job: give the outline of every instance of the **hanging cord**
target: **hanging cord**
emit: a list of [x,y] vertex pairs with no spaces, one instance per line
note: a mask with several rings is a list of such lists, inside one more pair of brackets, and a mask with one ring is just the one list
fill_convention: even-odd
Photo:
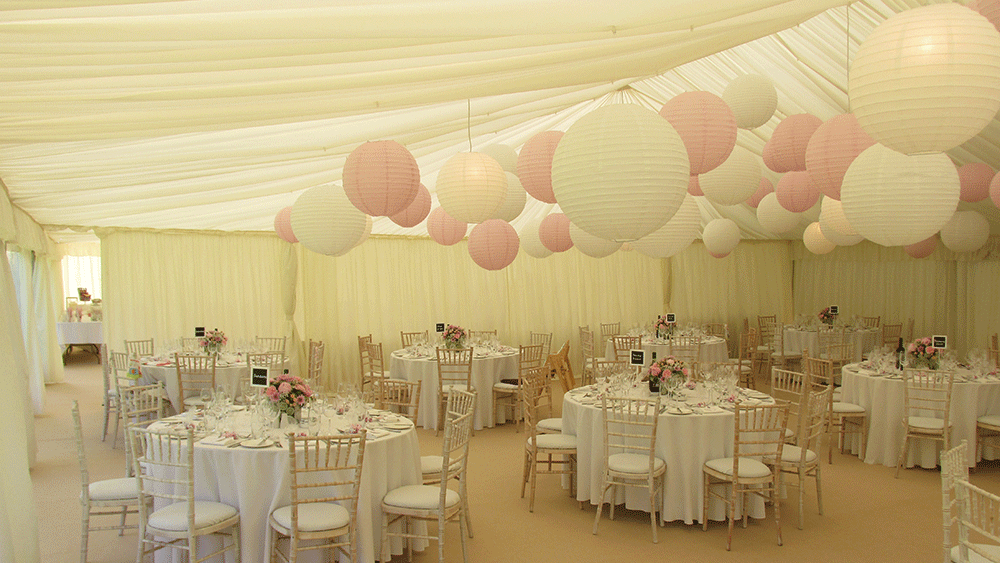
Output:
[[850,2],[845,6],[846,14],[846,27],[845,50],[845,72],[847,80],[847,112],[851,114],[851,105],[849,85],[850,80],[849,76],[850,58]]

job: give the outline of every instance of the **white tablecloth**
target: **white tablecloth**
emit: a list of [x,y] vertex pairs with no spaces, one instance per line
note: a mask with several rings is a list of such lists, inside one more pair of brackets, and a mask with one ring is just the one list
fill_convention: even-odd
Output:
[[[289,454],[287,446],[256,449],[241,447],[229,448],[198,443],[195,447],[195,495],[196,499],[222,502],[238,508],[241,520],[241,554],[243,563],[263,563],[267,561],[270,547],[268,517],[273,509],[290,504]],[[381,500],[390,489],[421,483],[420,454],[417,434],[412,427],[408,430],[367,441],[359,493],[357,538],[359,562],[372,563],[380,556],[380,539],[382,520]],[[326,561],[325,556],[307,552],[298,560],[302,562]],[[391,544],[392,554],[402,554],[404,545],[399,538],[393,538]],[[220,546],[220,539],[203,540],[205,553]],[[157,558],[157,562],[172,561],[165,553]],[[425,544],[418,542],[415,547],[421,550]],[[230,553],[225,561],[232,562]],[[179,555],[172,560],[181,561]]]
[[[661,517],[663,521],[682,521],[687,524],[702,521],[703,499],[703,465],[708,460],[729,457],[733,454],[734,414],[728,410],[714,413],[681,415],[660,414],[657,432],[656,455],[667,462]],[[577,499],[596,505],[600,496],[604,468],[603,417],[600,404],[582,404],[577,393],[567,392],[563,400],[563,433],[577,435],[578,477]],[[648,494],[645,489],[633,487],[618,487],[616,503],[624,503],[628,509],[649,511]],[[725,505],[714,498],[709,505],[708,519],[723,521],[727,518]],[[753,518],[763,518],[765,514],[763,499],[754,494],[750,514]],[[649,392],[637,390],[642,397]]]
[[[163,382],[169,399],[177,412],[184,412],[183,402],[179,396],[177,369],[175,363],[166,361],[156,362],[152,360],[148,360],[141,365],[141,377],[139,381],[139,385],[149,385],[159,381]],[[216,371],[216,384],[225,386],[230,396],[234,398],[239,391],[239,383],[241,379],[249,376],[249,372],[245,362],[235,362],[231,364],[217,364]]]
[[[820,354],[819,333],[817,329],[802,329],[788,327],[784,328],[784,340],[785,354],[794,356],[802,354],[802,351],[807,349],[815,356]],[[880,332],[876,329],[864,329],[855,331],[846,331],[845,336],[846,342],[849,346],[850,360],[854,362],[860,362],[865,353],[880,345],[878,341]]]
[[[729,358],[729,354],[726,340],[720,337],[714,336],[707,336],[702,339],[699,360],[706,362],[726,362]],[[648,339],[644,337],[642,341],[642,349],[649,353],[655,351],[658,359],[670,354],[670,345],[661,340],[653,339]],[[611,361],[615,356],[614,343],[610,340],[606,343],[605,358]]]
[[[873,371],[861,369],[859,364],[847,364],[842,371],[842,391],[843,401],[860,405],[866,409],[869,419],[869,431],[867,439],[865,463],[896,467],[904,435],[902,421],[904,406],[904,383],[901,378],[892,378],[876,375]],[[975,451],[976,419],[984,414],[1000,414],[1000,380],[990,379],[985,381],[957,382],[953,385],[951,411],[952,432],[951,437],[952,446],[959,444],[964,438],[969,443],[969,466],[975,466],[977,460]],[[935,468],[939,463],[941,443],[933,440],[911,440],[905,467],[920,466],[926,468]],[[1000,451],[984,447],[984,459],[1000,459]],[[848,435],[848,445],[853,453],[860,453],[859,444]],[[969,372],[962,370],[955,375],[968,376]]]
[[[519,351],[510,352],[473,358],[471,379],[473,387],[477,390],[475,425],[476,430],[494,426],[494,417],[492,397],[494,384],[505,378],[518,378]],[[421,394],[417,424],[424,428],[436,429],[438,418],[438,375],[436,358],[416,358],[408,357],[404,349],[392,352],[390,359],[390,377],[412,381],[421,381]]]
[[60,345],[65,346],[76,344],[99,344],[103,343],[102,322],[60,322],[56,324],[58,341]]

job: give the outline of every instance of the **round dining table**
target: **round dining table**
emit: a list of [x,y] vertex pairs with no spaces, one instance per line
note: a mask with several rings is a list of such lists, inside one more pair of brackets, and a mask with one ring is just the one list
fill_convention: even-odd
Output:
[[[784,343],[785,355],[794,356],[801,355],[804,350],[809,350],[813,354],[820,354],[819,331],[818,327],[805,327],[785,326],[784,331]],[[872,328],[868,329],[849,329],[845,331],[845,343],[848,344],[849,354],[848,360],[854,362],[860,362],[865,354],[880,345],[879,339],[880,333],[878,329]]]
[[[270,541],[268,518],[273,509],[290,504],[289,456],[286,433],[301,431],[294,428],[271,429],[265,440],[235,439],[214,433],[206,434],[194,444],[195,499],[221,502],[237,508],[240,512],[241,558],[242,563],[263,563],[269,561]],[[372,563],[380,558],[382,517],[381,502],[385,494],[394,488],[421,483],[420,452],[417,434],[407,419],[387,413],[381,414],[370,411],[374,420],[366,424],[368,432],[359,491],[356,538],[359,562]],[[233,413],[227,424],[239,436],[250,435],[250,415],[246,410]],[[155,423],[150,428],[166,430],[183,427],[192,421],[193,410]],[[334,415],[325,420],[321,428],[323,434],[335,434],[350,428],[350,420]],[[206,554],[221,547],[221,538],[202,538],[198,549]],[[299,559],[301,563],[326,561],[326,551],[301,552]],[[181,561],[179,550],[160,550],[156,559],[157,563]],[[403,554],[404,546],[401,538],[391,538],[392,554]],[[424,549],[426,542],[416,541],[413,548]]]
[[[703,466],[707,460],[732,457],[734,444],[734,414],[730,407],[706,406],[704,392],[700,387],[687,393],[683,402],[662,401],[657,430],[655,452],[667,465],[660,517],[662,522],[679,521],[689,524],[703,520]],[[585,386],[565,393],[562,407],[563,433],[577,435],[577,501],[587,501],[596,506],[601,495],[604,466],[604,429],[602,405],[596,386]],[[634,510],[649,511],[648,491],[635,487],[617,487],[615,502]],[[751,390],[739,390],[740,400],[749,405],[774,403],[768,395]],[[710,502],[708,519],[722,521],[727,519],[725,504],[714,499]],[[751,494],[750,516],[758,519],[766,516],[763,499]],[[628,393],[639,398],[652,398],[647,389],[635,387]]]
[[[140,358],[140,377],[137,384],[148,385],[163,382],[164,388],[171,403],[177,411],[183,411],[182,406],[183,402],[179,396],[179,384],[176,365],[170,355],[157,356]],[[240,381],[250,376],[244,356],[239,355],[220,354],[216,367],[216,386],[222,385],[231,397],[237,396],[240,392]]]
[[[865,463],[896,467],[905,432],[902,423],[904,408],[904,383],[901,372],[893,371],[880,372],[867,363],[852,363],[842,367],[842,401],[863,406],[869,418]],[[989,414],[1000,414],[1000,377],[993,375],[978,375],[967,369],[961,368],[955,371],[950,416],[952,425],[951,446],[958,445],[963,439],[968,441],[968,465],[973,468],[980,459],[974,446],[976,435],[976,418]],[[940,441],[924,439],[911,440],[905,467],[933,468],[938,467],[942,446]],[[860,445],[856,436],[846,435],[845,444],[855,455],[860,453]],[[1000,459],[1000,448],[983,447],[983,459]]]
[[[724,338],[716,336],[704,336],[701,341],[699,360],[703,362],[725,362],[729,360],[729,354],[727,342]],[[658,338],[651,335],[643,335],[641,342],[642,349],[648,354],[655,353],[658,359],[670,354],[671,347],[670,340]],[[610,360],[615,359],[615,351],[613,341],[608,339],[605,349],[605,359]]]
[[[502,379],[518,377],[519,349],[507,346],[496,347],[474,347],[471,376],[472,387],[477,391],[474,428],[480,430],[485,427],[494,427],[496,417],[493,408],[493,385]],[[390,373],[392,378],[421,382],[420,402],[417,423],[421,427],[436,430],[438,421],[438,374],[435,348],[415,346],[407,349],[396,350],[390,356]],[[505,422],[503,413],[501,413],[499,422]]]

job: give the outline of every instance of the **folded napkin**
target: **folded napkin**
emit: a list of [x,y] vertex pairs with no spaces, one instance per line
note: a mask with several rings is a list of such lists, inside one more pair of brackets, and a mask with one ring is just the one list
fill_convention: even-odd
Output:
[[200,443],[205,445],[220,446],[228,447],[239,443],[243,441],[241,438],[235,438],[219,435],[211,434],[200,440]]
[[377,428],[370,428],[367,430],[366,439],[368,440],[372,440],[380,438],[389,435],[391,432]]

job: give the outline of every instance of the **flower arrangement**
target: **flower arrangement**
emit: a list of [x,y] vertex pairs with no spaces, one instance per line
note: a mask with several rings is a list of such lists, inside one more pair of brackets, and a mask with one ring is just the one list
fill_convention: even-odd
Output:
[[830,312],[830,307],[826,307],[819,312],[818,317],[822,323],[832,325],[836,317],[837,316]]
[[655,389],[660,391],[664,390],[675,389],[684,383],[687,379],[689,371],[684,362],[684,361],[672,355],[669,355],[651,364],[647,371],[650,388],[651,392]]
[[444,343],[447,348],[463,348],[468,334],[468,330],[456,325],[448,325],[443,334]]
[[917,339],[908,345],[907,349],[909,357],[909,365],[912,367],[922,367],[926,366],[929,369],[937,369],[939,364],[939,359],[938,349],[931,345],[932,341],[930,337],[925,337]]
[[273,408],[280,414],[285,414],[291,418],[298,420],[298,413],[301,407],[313,399],[313,392],[303,378],[286,374],[281,374],[270,381],[264,393],[270,401]]
[[229,341],[224,332],[217,329],[205,331],[205,334],[200,341],[203,350],[207,353],[219,352],[224,345]]
[[654,331],[658,338],[672,334],[673,332],[674,325],[667,322],[666,317],[658,315],[656,320],[654,323]]

